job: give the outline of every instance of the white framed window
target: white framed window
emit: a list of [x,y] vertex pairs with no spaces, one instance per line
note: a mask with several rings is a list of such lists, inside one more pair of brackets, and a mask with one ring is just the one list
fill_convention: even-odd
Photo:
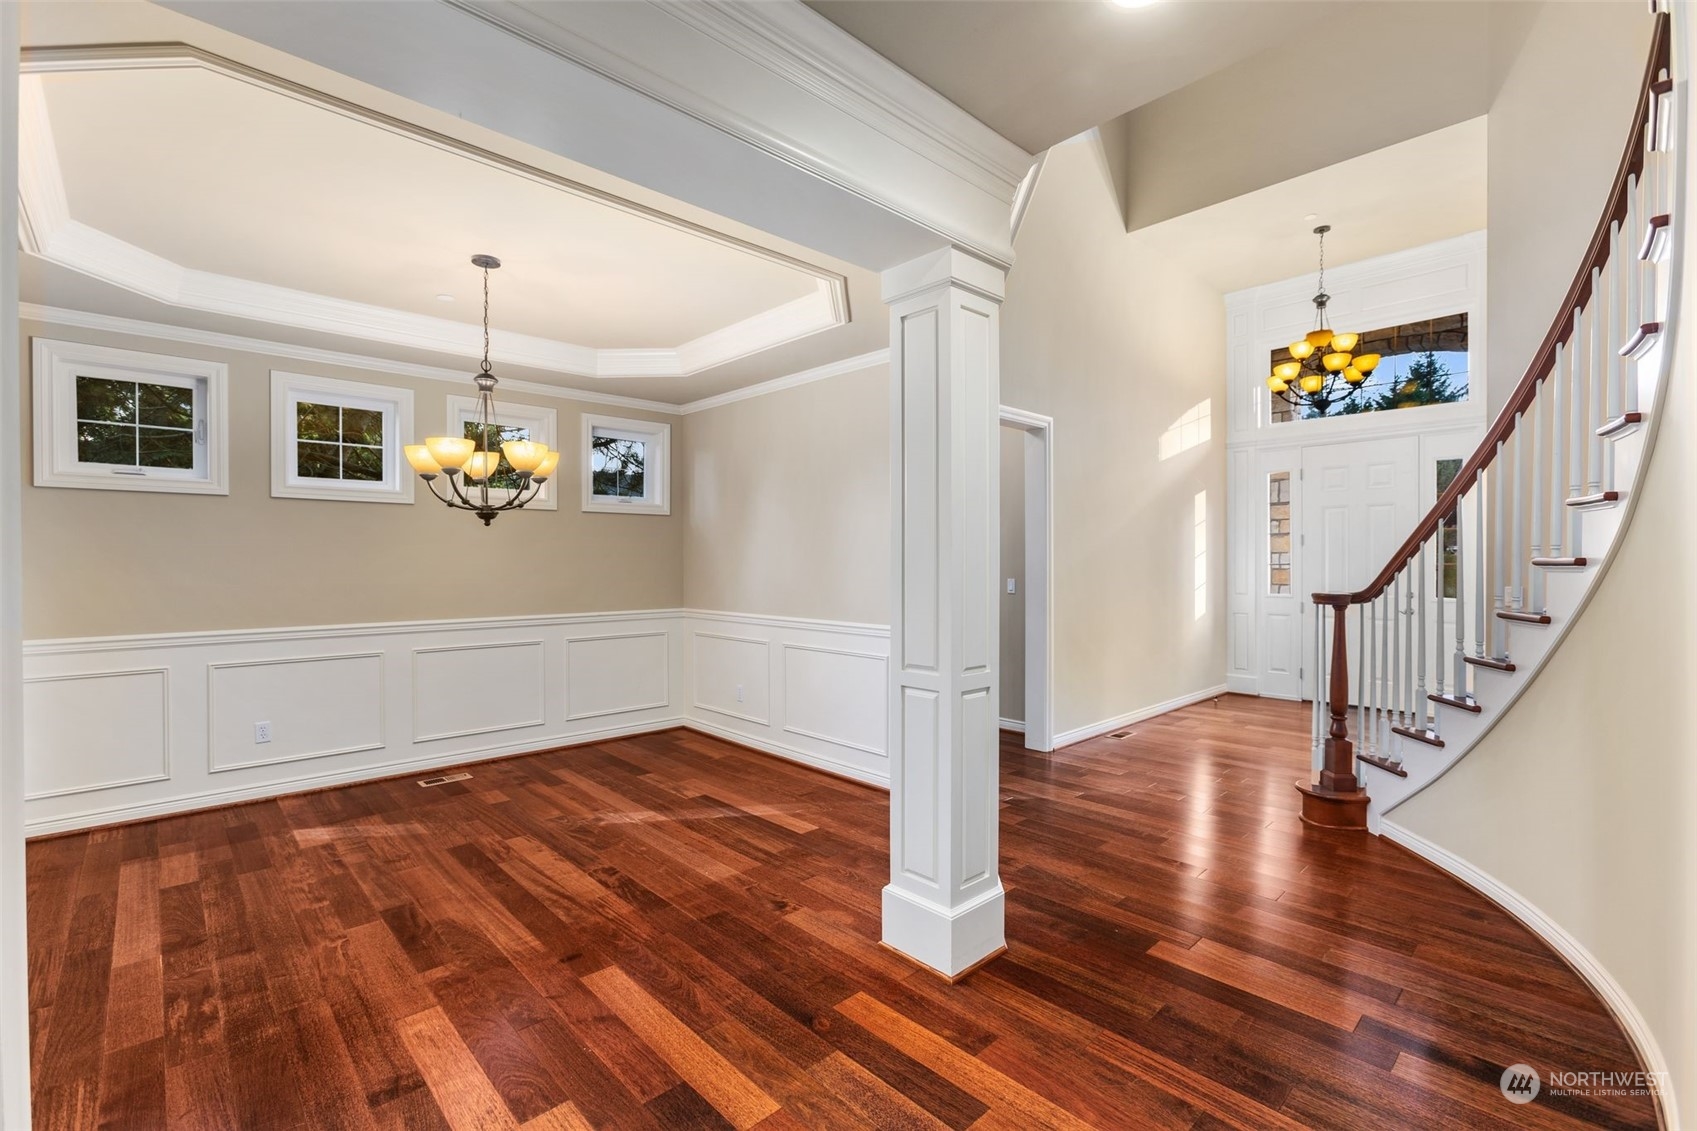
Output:
[[[497,446],[505,441],[519,439],[543,442],[552,450],[558,450],[557,433],[557,414],[554,409],[513,403],[497,399],[496,409]],[[451,395],[447,398],[448,433],[476,440],[481,447],[483,436],[477,410],[479,401],[475,397]],[[551,479],[543,485],[535,499],[525,505],[527,510],[558,510],[558,497],[556,486],[561,472],[557,469]],[[511,490],[521,483],[503,456],[490,487]]]
[[227,368],[225,364],[36,337],[33,344],[35,486],[216,494],[228,494],[227,439]]
[[670,514],[669,453],[670,426],[663,423],[583,414],[583,444],[582,509],[587,512]]
[[412,503],[415,479],[402,457],[402,447],[413,432],[413,398],[409,389],[272,370],[271,377],[272,497],[372,502]]

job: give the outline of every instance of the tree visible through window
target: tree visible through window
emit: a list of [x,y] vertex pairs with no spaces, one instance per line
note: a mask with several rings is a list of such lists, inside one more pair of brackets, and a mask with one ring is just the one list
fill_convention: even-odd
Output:
[[[1441,589],[1443,598],[1456,598],[1457,544],[1457,511],[1451,511],[1441,522]],[[1439,497],[1449,488],[1461,468],[1462,460],[1458,458],[1436,460],[1436,490]]]
[[[503,424],[497,423],[489,429],[489,441],[498,452],[507,441],[531,439],[531,429],[521,425]],[[499,460],[496,472],[489,480],[489,487],[515,490],[523,485],[518,475],[507,461],[504,453]],[[479,422],[472,420],[464,423],[464,436],[474,441],[479,451],[486,450],[484,428]]]
[[366,482],[378,482],[384,480],[384,452],[383,413],[377,410],[301,401],[296,403],[296,475],[302,478]]
[[80,376],[75,380],[77,459],[80,463],[144,468],[192,469],[194,465],[195,400],[193,387]]
[[606,497],[643,497],[644,485],[646,445],[642,441],[611,436],[595,435],[592,440],[591,470],[594,495]]
[[[1310,405],[1299,410],[1278,396],[1270,397],[1272,421],[1325,418],[1464,401],[1469,397],[1468,315],[1463,313],[1361,333],[1355,355],[1378,354],[1381,360],[1355,397],[1323,405]],[[1273,366],[1293,360],[1284,346],[1270,352]]]

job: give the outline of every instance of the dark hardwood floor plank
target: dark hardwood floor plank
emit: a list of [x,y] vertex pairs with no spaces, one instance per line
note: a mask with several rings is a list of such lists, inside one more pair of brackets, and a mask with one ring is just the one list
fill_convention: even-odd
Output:
[[1298,821],[1290,783],[1307,768],[1308,714],[1298,705],[1228,696],[1045,756],[1002,736],[1001,837],[1010,952],[953,986],[879,945],[882,887],[888,876],[886,795],[684,729],[479,764],[468,780],[424,791],[400,778],[36,841],[28,855],[30,1013],[37,1127],[90,1128],[638,1129],[1067,1128],[1655,1127],[1648,1097],[1547,1096],[1515,1109],[1496,1087],[1504,1066],[1636,1071],[1631,1046],[1590,990],[1535,936],[1487,901],[1407,852],[1372,837],[1315,832]]

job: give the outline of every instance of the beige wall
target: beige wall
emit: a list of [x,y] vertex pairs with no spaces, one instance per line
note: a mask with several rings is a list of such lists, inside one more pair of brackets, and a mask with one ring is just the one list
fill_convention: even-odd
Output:
[[[230,495],[216,496],[24,487],[24,636],[40,638],[675,607],[682,598],[684,520],[676,505],[671,516],[582,514],[577,503],[581,411],[650,418],[655,415],[514,394],[501,399],[556,408],[563,454],[560,509],[502,515],[487,529],[469,514],[447,511],[420,484],[413,506],[270,497],[270,369],[275,368],[413,389],[416,433],[437,434],[446,423],[446,397],[475,393],[468,376],[465,386],[57,326],[25,323],[25,374],[29,373],[28,336],[36,335],[225,362],[229,365]],[[689,454],[681,418],[665,417],[673,424],[673,492]],[[17,461],[27,484],[34,482],[28,429]]]
[[[1027,438],[1024,430],[1003,426],[1001,432],[1000,512],[1001,517],[999,594],[1000,608],[1000,718],[1013,721],[1025,721],[1025,621],[1026,599],[1025,538],[1025,449]],[[1013,594],[1006,593],[1006,582],[1014,578],[1016,590]]]
[[1494,418],[1533,358],[1578,267],[1606,198],[1622,150],[1653,28],[1640,3],[1543,3],[1489,110],[1487,152],[1488,307],[1490,318],[1487,346],[1491,414]]
[[[1092,137],[1051,150],[1017,242],[1018,264],[1010,275],[1002,320],[1002,403],[1054,418],[1054,564],[1055,730],[1059,734],[1218,685],[1225,669],[1223,574],[1225,469],[1222,421],[1225,377],[1223,301],[1216,290],[1183,274],[1182,265],[1151,251],[1146,233],[1125,234],[1100,142]],[[1209,401],[1214,424],[1211,440],[1164,461],[1157,454],[1160,434],[1200,401]],[[1201,619],[1193,615],[1195,576],[1193,497],[1205,492],[1207,510],[1206,607]]]
[[883,365],[690,414],[688,453],[677,462],[677,487],[686,525],[684,599],[689,608],[881,624],[889,623],[890,551],[889,368]]

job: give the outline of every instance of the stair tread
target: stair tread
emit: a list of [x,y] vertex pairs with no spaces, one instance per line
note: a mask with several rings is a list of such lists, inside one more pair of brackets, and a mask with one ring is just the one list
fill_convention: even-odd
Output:
[[1407,772],[1400,763],[1396,763],[1376,755],[1364,754],[1357,754],[1357,760],[1402,777],[1408,777]]
[[1621,438],[1632,433],[1642,424],[1644,418],[1642,413],[1634,411],[1624,413],[1601,426],[1596,433],[1600,438],[1611,439]]
[[1612,505],[1619,501],[1620,495],[1619,491],[1609,490],[1586,495],[1573,497],[1566,500],[1565,505],[1570,508],[1583,509],[1599,508]]
[[1625,358],[1636,358],[1642,355],[1661,334],[1663,327],[1660,321],[1642,323],[1618,350],[1619,356]]
[[1476,714],[1481,713],[1482,707],[1477,701],[1470,698],[1465,699],[1449,695],[1442,695],[1434,693],[1427,696],[1430,701]]
[[1531,559],[1531,564],[1542,568],[1557,569],[1574,569],[1587,567],[1589,562],[1587,557],[1537,557]]
[[1499,610],[1495,613],[1498,618],[1513,622],[1544,625],[1551,624],[1551,618],[1548,614],[1516,610]]
[[1646,225],[1645,234],[1639,250],[1639,258],[1643,261],[1652,261],[1660,257],[1660,248],[1664,246],[1671,224],[1671,215],[1663,213],[1650,217]]
[[1410,727],[1392,726],[1392,732],[1403,737],[1436,747],[1441,748],[1445,745],[1443,739],[1428,731]]
[[1509,660],[1490,657],[1466,656],[1464,661],[1469,664],[1503,672],[1513,672],[1517,670],[1514,664]]

